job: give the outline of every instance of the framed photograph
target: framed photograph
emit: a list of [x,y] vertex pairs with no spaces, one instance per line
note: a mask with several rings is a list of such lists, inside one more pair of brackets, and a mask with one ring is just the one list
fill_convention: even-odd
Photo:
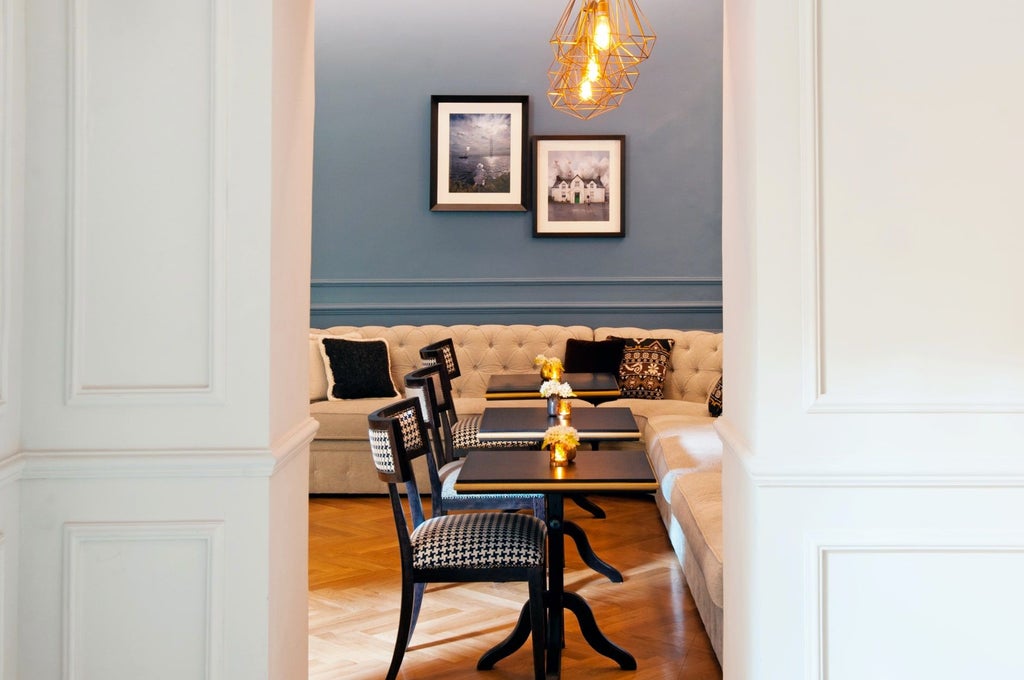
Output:
[[431,100],[431,167],[430,210],[435,211],[527,211],[529,192],[526,173],[528,148],[528,96],[462,96],[432,95]]
[[534,185],[534,237],[625,237],[625,135],[582,135],[578,136],[533,136]]

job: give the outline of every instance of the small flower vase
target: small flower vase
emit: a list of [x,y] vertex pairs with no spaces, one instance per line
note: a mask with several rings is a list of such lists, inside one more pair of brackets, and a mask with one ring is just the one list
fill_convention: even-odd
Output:
[[558,415],[559,411],[559,403],[561,400],[557,394],[553,394],[547,398],[547,413],[549,417],[554,417]]
[[550,451],[550,465],[553,467],[565,467],[572,463],[576,455],[576,448],[560,443],[551,444]]

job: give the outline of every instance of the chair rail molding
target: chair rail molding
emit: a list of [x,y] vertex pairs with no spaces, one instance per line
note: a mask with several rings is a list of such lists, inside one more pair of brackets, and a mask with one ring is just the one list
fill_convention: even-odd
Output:
[[573,277],[527,278],[477,277],[467,278],[314,279],[311,283],[311,315],[314,319],[330,317],[359,317],[392,324],[400,316],[416,316],[423,323],[450,323],[450,317],[456,316],[468,323],[476,322],[473,317],[492,318],[496,315],[532,317],[537,324],[566,313],[597,320],[600,325],[615,325],[608,315],[656,318],[663,317],[689,317],[707,321],[719,331],[722,306],[720,277]]
[[81,451],[75,450],[23,451],[7,466],[7,461],[0,461],[0,487],[6,478],[17,479],[178,479],[270,477],[307,450],[319,426],[315,419],[308,418],[269,448],[179,449],[167,449],[144,451]]

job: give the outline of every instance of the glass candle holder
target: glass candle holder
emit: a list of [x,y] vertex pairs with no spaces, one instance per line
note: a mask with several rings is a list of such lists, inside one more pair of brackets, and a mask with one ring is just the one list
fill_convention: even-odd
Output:
[[554,467],[566,467],[572,462],[576,455],[576,448],[560,443],[551,444],[550,451],[550,464]]
[[571,415],[572,407],[571,402],[567,399],[560,399],[557,405],[557,415],[561,418],[567,418]]

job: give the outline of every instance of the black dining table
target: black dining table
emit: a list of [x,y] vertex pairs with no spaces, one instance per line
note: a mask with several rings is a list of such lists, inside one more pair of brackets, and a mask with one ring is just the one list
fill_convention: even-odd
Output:
[[549,416],[545,407],[500,407],[486,406],[480,419],[478,436],[481,441],[502,440],[514,440],[535,441],[542,440],[548,427],[560,424],[570,424],[577,430],[580,441],[597,448],[602,441],[638,441],[641,434],[631,410],[625,407],[575,408],[568,417]]
[[[489,377],[484,397],[489,400],[498,400],[542,398],[539,391],[540,386],[544,381],[538,373],[506,373],[502,374],[494,374]],[[560,382],[569,383],[577,397],[595,403],[616,399],[622,395],[616,376],[611,373],[562,373]]]
[[[561,673],[561,657],[564,644],[564,610],[570,610],[576,617],[585,640],[593,649],[615,661],[623,670],[636,670],[636,659],[629,652],[610,641],[600,629],[589,605],[582,596],[564,588],[565,546],[565,531],[583,531],[578,525],[564,519],[564,497],[587,492],[616,493],[650,492],[657,490],[657,482],[645,450],[579,451],[574,462],[565,467],[552,467],[548,451],[470,450],[454,487],[459,492],[492,493],[543,493],[546,500],[548,539],[548,586],[545,601],[547,609],[545,652],[547,677],[556,679]],[[522,646],[530,635],[528,602],[523,608],[516,626],[506,639],[484,654],[478,662],[478,669],[487,670]]]

